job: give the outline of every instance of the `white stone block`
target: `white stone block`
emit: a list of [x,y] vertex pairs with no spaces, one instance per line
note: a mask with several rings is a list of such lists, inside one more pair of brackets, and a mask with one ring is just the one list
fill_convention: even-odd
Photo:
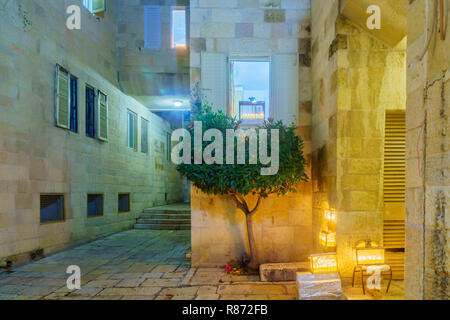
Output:
[[343,294],[340,277],[338,273],[320,274],[313,274],[309,272],[301,272],[297,274],[297,300],[339,300],[343,299]]

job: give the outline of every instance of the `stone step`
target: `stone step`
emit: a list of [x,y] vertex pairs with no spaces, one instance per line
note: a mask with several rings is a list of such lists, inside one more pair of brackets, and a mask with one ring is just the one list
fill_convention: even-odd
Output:
[[137,221],[138,224],[184,224],[189,224],[191,223],[191,219],[161,219],[153,218],[151,219],[147,218],[141,218],[137,219]]
[[139,224],[139,223],[134,225],[134,229],[143,230],[190,230],[191,228],[190,223],[189,225],[185,224],[180,225],[174,224]]
[[191,215],[189,214],[159,214],[142,213],[139,218],[142,219],[186,219],[190,220],[191,219]]
[[189,214],[190,216],[191,212],[192,211],[188,210],[169,210],[159,209],[155,209],[149,208],[151,209],[144,209],[143,212],[145,214]]

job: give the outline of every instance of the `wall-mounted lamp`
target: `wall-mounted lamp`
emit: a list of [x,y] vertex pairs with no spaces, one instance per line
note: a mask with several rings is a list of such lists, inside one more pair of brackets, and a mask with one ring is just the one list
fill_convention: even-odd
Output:
[[183,106],[183,102],[179,100],[175,100],[173,103],[174,106],[178,108]]
[[326,209],[324,213],[325,217],[325,219],[329,221],[330,222],[334,222],[332,223],[336,222],[336,214],[335,210],[331,209]]

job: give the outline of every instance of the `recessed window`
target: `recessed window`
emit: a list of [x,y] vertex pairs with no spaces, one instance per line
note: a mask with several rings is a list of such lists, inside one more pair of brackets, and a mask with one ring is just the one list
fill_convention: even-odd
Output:
[[127,144],[128,148],[132,149],[137,150],[137,115],[133,112],[129,110],[127,112]]
[[78,79],[73,76],[71,76],[70,83],[70,131],[74,132],[78,132]]
[[141,152],[147,154],[149,150],[148,137],[148,133],[149,121],[143,118],[141,118]]
[[95,99],[95,89],[89,86],[86,86],[86,136],[88,137],[95,138],[96,134],[96,126]]
[[119,194],[118,197],[118,209],[119,213],[123,213],[130,212],[130,194],[126,193],[122,194]]
[[83,0],[83,3],[84,7],[88,9],[91,13],[95,14],[99,14],[104,12],[105,10],[105,0]]
[[160,50],[162,41],[162,6],[152,5],[150,6],[144,6],[144,48],[150,50]]
[[171,9],[171,47],[173,48],[182,47],[186,47],[186,12],[184,7],[175,7]]
[[87,216],[90,217],[94,217],[103,216],[103,195],[101,194],[90,194],[88,195],[87,204]]
[[171,161],[172,144],[171,139],[171,135],[172,134],[168,133],[166,135],[166,159],[167,161]]
[[64,195],[40,195],[40,221],[43,225],[43,223],[57,222],[64,221]]
[[258,124],[269,118],[270,104],[270,61],[266,58],[249,59],[230,59],[230,86],[232,91],[231,108],[231,115],[241,120],[243,124]]

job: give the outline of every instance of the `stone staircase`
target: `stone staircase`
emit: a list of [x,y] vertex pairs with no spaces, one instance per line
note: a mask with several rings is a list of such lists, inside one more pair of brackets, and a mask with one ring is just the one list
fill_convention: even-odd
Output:
[[147,230],[191,230],[191,212],[189,204],[173,204],[175,205],[170,205],[145,209],[137,220],[137,222],[134,226],[134,229]]

